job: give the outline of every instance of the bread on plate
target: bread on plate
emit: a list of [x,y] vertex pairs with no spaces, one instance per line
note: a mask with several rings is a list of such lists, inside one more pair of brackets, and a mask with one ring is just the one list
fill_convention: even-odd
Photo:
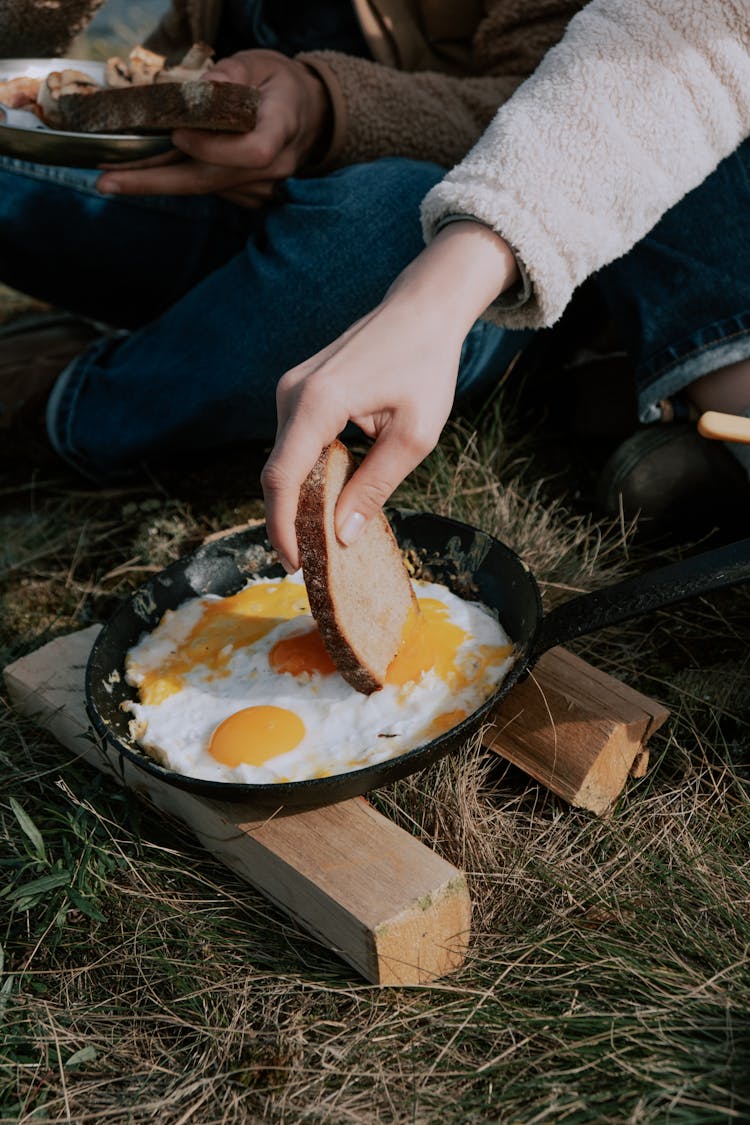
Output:
[[233,83],[217,83],[205,80],[191,81],[95,90],[94,92],[62,94],[57,101],[55,126],[70,131],[92,133],[168,132],[176,128],[192,128],[234,132],[250,131],[255,127],[260,96],[255,88]]
[[31,108],[52,128],[81,133],[164,133],[180,127],[232,132],[246,132],[255,128],[260,100],[258,89],[235,83],[213,82],[204,78],[211,68],[212,47],[196,42],[177,65],[168,66],[166,58],[138,45],[125,60],[115,56],[106,62],[104,86],[90,74],[71,67],[51,71],[43,78],[24,78],[0,85],[0,101],[13,107]]

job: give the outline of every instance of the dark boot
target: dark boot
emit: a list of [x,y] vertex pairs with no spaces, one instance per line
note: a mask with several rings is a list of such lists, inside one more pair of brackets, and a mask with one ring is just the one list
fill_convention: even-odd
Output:
[[0,430],[7,430],[17,423],[28,423],[41,415],[54,382],[68,364],[101,334],[100,329],[92,323],[63,315],[43,314],[21,319],[0,329]]
[[702,438],[693,423],[655,424],[640,428],[618,446],[603,469],[598,486],[598,499],[604,510],[613,515],[622,513],[627,520],[637,517],[645,523],[690,529],[717,523],[728,515],[737,515],[750,523],[750,482],[744,470],[722,443]]

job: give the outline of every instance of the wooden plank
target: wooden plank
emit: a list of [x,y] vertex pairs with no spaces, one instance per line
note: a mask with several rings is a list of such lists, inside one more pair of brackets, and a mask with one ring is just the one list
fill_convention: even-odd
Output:
[[435,979],[457,968],[464,960],[470,932],[470,900],[464,874],[373,809],[363,798],[328,807],[272,816],[244,804],[213,801],[184,792],[154,778],[114,752],[92,741],[84,704],[84,671],[98,625],[78,633],[57,639],[5,669],[4,676],[12,702],[19,711],[36,717],[65,747],[133,790],[158,809],[187,823],[204,846],[358,970],[368,981],[382,985],[413,984]]
[[573,806],[581,807],[601,815],[607,811],[623,790],[629,776],[644,776],[648,763],[647,739],[668,719],[669,711],[657,702],[596,668],[560,646],[543,655],[528,678],[516,685],[493,715],[482,739],[485,746],[523,769]]

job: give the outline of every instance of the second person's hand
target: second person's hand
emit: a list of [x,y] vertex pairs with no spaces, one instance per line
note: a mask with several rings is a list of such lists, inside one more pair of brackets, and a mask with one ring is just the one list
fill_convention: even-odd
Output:
[[270,198],[276,184],[292,175],[307,163],[322,146],[330,126],[330,106],[324,84],[309,67],[276,51],[248,50],[224,59],[209,71],[206,79],[215,82],[232,82],[257,88],[261,95],[256,129],[240,134],[181,129],[176,130],[172,138],[174,145],[184,155],[181,161],[105,171],[98,181],[98,190],[106,194],[152,195],[157,194],[217,194],[243,206],[258,206]]

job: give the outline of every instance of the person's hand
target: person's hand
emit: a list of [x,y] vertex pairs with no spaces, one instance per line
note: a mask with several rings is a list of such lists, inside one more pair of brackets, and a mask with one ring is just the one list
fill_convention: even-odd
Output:
[[331,442],[352,420],[375,442],[341,499],[336,529],[342,542],[350,543],[400,482],[434,448],[452,406],[462,338],[460,332],[431,320],[429,324],[418,321],[419,309],[393,295],[355,325],[329,347],[284,375],[277,390],[278,430],[276,444],[262,474],[269,536],[290,571],[297,568],[298,562],[294,523],[300,487],[323,447]]
[[294,526],[300,487],[324,447],[336,438],[351,420],[375,443],[342,492],[336,508],[336,532],[343,545],[353,542],[403,479],[413,470],[436,445],[453,403],[462,343],[471,325],[497,294],[517,280],[517,266],[508,245],[489,229],[468,221],[447,226],[394,283],[382,303],[325,349],[282,376],[277,391],[278,424],[276,442],[262,473],[269,538],[289,570],[299,566]]
[[292,175],[309,161],[314,152],[320,147],[329,127],[330,108],[328,95],[322,82],[310,68],[277,52],[265,50],[248,50],[221,61],[206,74],[206,81],[231,82],[258,88],[262,96],[255,130],[238,134],[182,129],[174,131],[172,141],[183,157],[176,163],[174,157],[105,171],[96,184],[100,192],[140,195],[169,194],[217,194],[243,206],[258,206],[268,201],[277,183]]

